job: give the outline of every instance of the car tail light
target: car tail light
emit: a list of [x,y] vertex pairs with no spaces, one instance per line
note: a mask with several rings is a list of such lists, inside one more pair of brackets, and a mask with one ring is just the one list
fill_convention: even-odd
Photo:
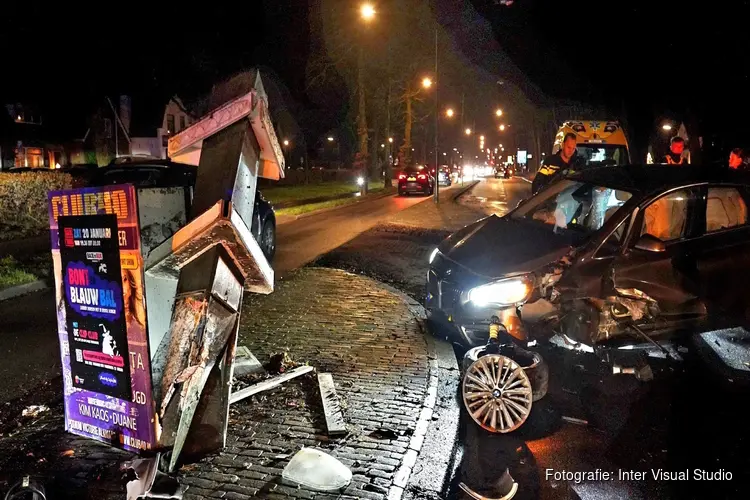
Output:
[[419,180],[424,180],[426,179],[426,175],[424,174],[419,174],[418,177]]
[[403,174],[399,174],[398,178],[399,180],[403,180],[406,179],[407,176],[406,175],[402,173]]

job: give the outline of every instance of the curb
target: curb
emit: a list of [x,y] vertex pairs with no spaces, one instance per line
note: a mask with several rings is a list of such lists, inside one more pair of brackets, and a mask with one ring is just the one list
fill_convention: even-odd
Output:
[[464,194],[472,188],[476,186],[480,181],[478,180],[474,180],[469,182],[470,183],[466,185],[455,193],[452,198],[451,201],[455,201]]
[[34,292],[44,290],[50,288],[44,280],[37,280],[32,282],[7,288],[0,290],[0,301],[8,300]]
[[[376,195],[369,195],[350,204],[343,205],[327,208],[316,210],[295,216],[277,216],[277,225],[282,225],[294,221],[306,218],[312,216],[337,210],[345,208],[367,201],[372,201],[391,196],[395,196],[395,192],[388,192],[384,193],[380,193]],[[323,201],[331,201],[339,198],[334,198],[332,199]]]
[[425,497],[422,493],[429,493],[432,497],[441,498],[441,493],[450,481],[452,457],[459,430],[460,409],[455,398],[459,383],[457,362],[452,345],[431,335],[425,324],[427,316],[424,307],[418,302],[404,293],[386,284],[378,282],[380,286],[400,298],[404,302],[415,317],[427,343],[428,352],[429,376],[427,395],[423,403],[417,425],[408,447],[408,451],[394,475],[393,483],[388,492],[387,500],[414,500]]

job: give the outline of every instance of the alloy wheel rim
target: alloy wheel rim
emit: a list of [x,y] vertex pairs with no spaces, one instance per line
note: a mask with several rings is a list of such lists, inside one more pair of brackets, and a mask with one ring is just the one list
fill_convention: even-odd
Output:
[[530,414],[533,396],[531,384],[523,368],[510,358],[495,354],[480,357],[470,365],[463,378],[462,393],[464,405],[472,419],[483,428],[494,433],[506,433],[514,431],[524,423]]

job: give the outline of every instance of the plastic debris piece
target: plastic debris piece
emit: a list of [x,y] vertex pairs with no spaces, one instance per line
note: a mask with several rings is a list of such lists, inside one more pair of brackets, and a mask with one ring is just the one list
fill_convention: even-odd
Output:
[[72,450],[67,450],[61,453],[61,456],[66,457],[70,457],[74,456],[75,452],[71,449]]
[[283,480],[296,485],[301,485],[316,491],[328,492],[341,490],[351,482],[353,472],[337,459],[319,450],[311,448],[302,448],[291,460],[284,469],[282,473]]
[[45,405],[32,405],[25,408],[22,412],[22,417],[35,417],[44,412],[48,411],[50,409]]
[[129,481],[126,485],[127,500],[137,500],[143,498],[178,499],[182,498],[184,488],[179,483],[176,479],[163,473],[158,470],[161,454],[157,453],[155,457],[136,459],[131,462],[126,462],[120,469],[129,469],[135,475],[136,479]]
[[561,419],[566,422],[573,424],[580,425],[588,425],[588,421],[586,420],[570,417],[566,416],[562,416]]

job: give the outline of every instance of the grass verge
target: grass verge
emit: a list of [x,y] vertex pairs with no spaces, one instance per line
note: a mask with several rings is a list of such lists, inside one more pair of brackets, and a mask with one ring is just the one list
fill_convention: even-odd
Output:
[[[296,216],[315,211],[330,208],[351,204],[368,198],[354,197],[302,205],[299,206],[276,210],[276,216]],[[369,190],[369,194],[380,194],[384,192],[384,188],[382,185]],[[390,189],[395,192],[395,188]]]
[[7,256],[0,259],[0,288],[3,288],[20,285],[34,281],[38,278],[33,274],[29,272],[24,268],[11,256]]
[[273,204],[281,203],[293,200],[301,200],[340,195],[355,192],[359,190],[358,186],[352,182],[327,182],[315,184],[269,187],[261,189],[263,196]]

